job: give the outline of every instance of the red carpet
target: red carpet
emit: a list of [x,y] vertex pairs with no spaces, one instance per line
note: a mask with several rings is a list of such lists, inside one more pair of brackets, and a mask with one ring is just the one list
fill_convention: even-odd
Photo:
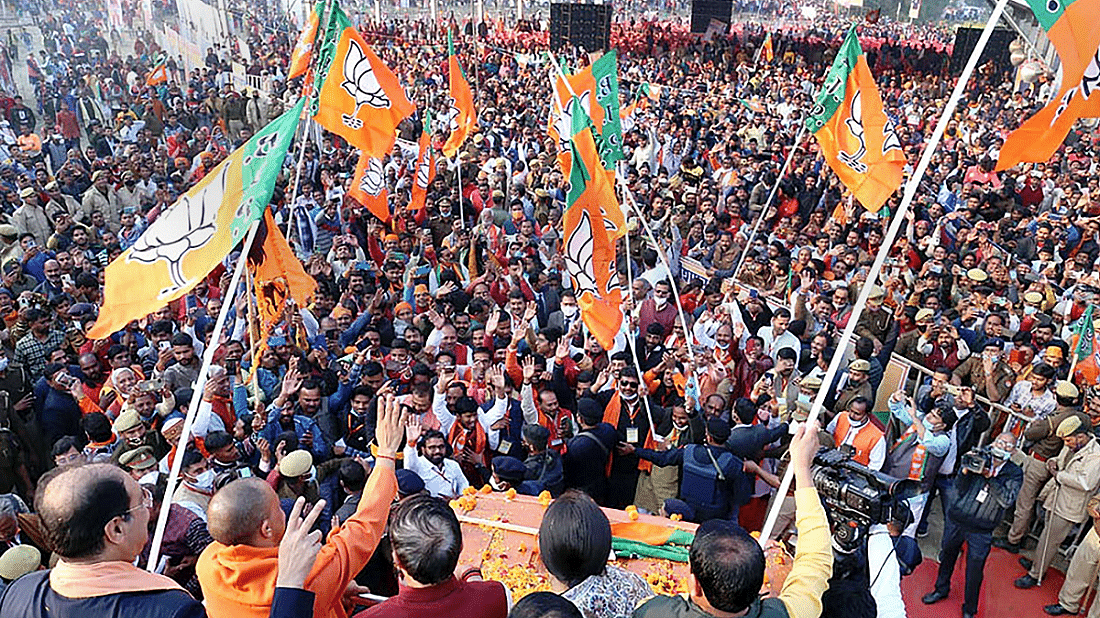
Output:
[[[1057,596],[1064,578],[1061,572],[1052,567],[1041,585],[1029,590],[1018,590],[1012,583],[1026,572],[1017,562],[1018,556],[993,547],[985,566],[985,574],[977,614],[979,618],[993,618],[1007,616],[1014,618],[1035,618],[1048,617],[1042,607],[1057,602]],[[921,596],[933,590],[939,562],[926,558],[914,573],[902,580],[902,591],[909,618],[958,618],[961,614],[965,582],[965,556],[961,553],[954,570],[950,597],[933,605],[926,605],[921,602]]]

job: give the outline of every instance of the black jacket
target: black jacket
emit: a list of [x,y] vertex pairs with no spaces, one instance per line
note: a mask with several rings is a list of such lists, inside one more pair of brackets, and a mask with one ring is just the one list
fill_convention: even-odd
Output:
[[948,515],[962,527],[983,532],[992,532],[1002,520],[1007,510],[1014,507],[1018,493],[1022,487],[1023,473],[1019,466],[1010,461],[1005,463],[995,477],[989,478],[971,473],[959,474],[956,481],[957,498],[948,509]]
[[563,469],[566,489],[578,489],[586,492],[598,503],[602,504],[606,496],[608,479],[606,469],[608,459],[614,451],[619,438],[615,428],[606,423],[600,423],[594,428],[581,431],[568,442],[567,449],[562,458]]

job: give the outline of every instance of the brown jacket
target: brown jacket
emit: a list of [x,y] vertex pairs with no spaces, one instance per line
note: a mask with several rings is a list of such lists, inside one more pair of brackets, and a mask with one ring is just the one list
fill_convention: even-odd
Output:
[[1076,414],[1084,424],[1091,425],[1091,420],[1077,407],[1067,407],[1059,405],[1053,413],[1044,418],[1035,420],[1028,424],[1024,431],[1024,438],[1028,441],[1034,443],[1030,450],[1031,454],[1041,459],[1046,460],[1059,454],[1063,447],[1063,442],[1056,434],[1056,429],[1062,421]]

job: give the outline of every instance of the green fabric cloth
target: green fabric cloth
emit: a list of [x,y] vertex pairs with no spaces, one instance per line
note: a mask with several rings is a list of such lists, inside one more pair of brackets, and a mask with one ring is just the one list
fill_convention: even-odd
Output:
[[642,542],[615,537],[612,541],[612,548],[619,558],[636,558],[641,557],[665,559],[680,562],[688,562],[689,556],[689,547],[694,539],[694,534],[678,529],[672,532],[668,541],[662,545],[652,545]]

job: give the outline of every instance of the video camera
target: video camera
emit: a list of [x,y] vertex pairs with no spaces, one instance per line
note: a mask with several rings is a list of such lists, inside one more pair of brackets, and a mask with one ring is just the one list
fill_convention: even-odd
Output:
[[898,479],[873,470],[852,460],[850,448],[822,449],[815,457],[812,472],[814,483],[829,519],[835,548],[840,552],[849,553],[859,548],[872,524],[882,524],[909,517],[909,509],[902,501],[917,494],[919,487],[917,482],[907,479]]
[[996,464],[1008,459],[1008,453],[998,448],[989,445],[982,447],[973,449],[962,455],[960,459],[960,466],[962,471],[968,472],[979,475],[983,475],[992,469]]

